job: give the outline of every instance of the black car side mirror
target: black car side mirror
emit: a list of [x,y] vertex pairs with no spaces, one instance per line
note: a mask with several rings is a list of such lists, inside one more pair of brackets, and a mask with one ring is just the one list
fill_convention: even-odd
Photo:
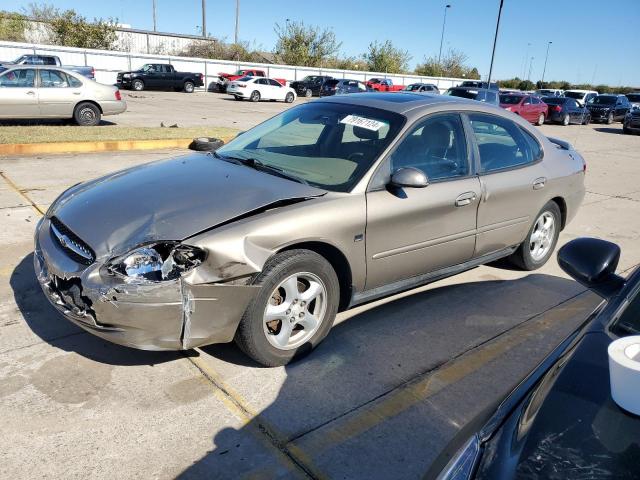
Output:
[[428,178],[421,170],[411,167],[407,167],[403,168],[399,168],[392,174],[390,184],[397,187],[422,188],[428,186]]
[[620,256],[620,247],[613,243],[598,239],[585,237],[572,240],[563,246],[558,252],[557,257],[560,268],[578,282],[603,298],[608,299],[616,295],[625,283],[623,278],[615,274]]

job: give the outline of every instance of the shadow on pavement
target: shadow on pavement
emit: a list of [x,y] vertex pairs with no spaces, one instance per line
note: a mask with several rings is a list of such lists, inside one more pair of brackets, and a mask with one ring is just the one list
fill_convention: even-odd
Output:
[[[567,335],[554,330],[534,335],[535,341],[525,342],[509,354],[520,355],[523,361],[512,362],[499,358],[485,364],[464,367],[473,369],[474,374],[467,373],[427,399],[414,399],[409,395],[389,402],[386,418],[364,413],[349,429],[331,431],[332,426],[350,416],[358,407],[386,399],[394,389],[441,366],[452,359],[583,291],[574,281],[535,273],[516,280],[499,280],[490,273],[480,277],[488,280],[441,287],[415,293],[363,311],[335,326],[321,345],[307,357],[280,369],[253,368],[240,371],[233,364],[239,363],[251,366],[234,347],[226,345],[205,347],[202,360],[227,373],[224,377],[259,414],[240,429],[224,428],[214,435],[210,452],[181,473],[178,478],[295,478],[291,469],[273,459],[291,454],[308,466],[307,460],[319,466],[327,478],[397,479],[422,477],[440,451],[459,429],[481,411],[502,397]],[[269,406],[259,405],[262,398],[275,398]]]
[[10,284],[13,291],[15,301],[24,319],[33,332],[44,341],[55,347],[78,354],[94,361],[112,365],[152,365],[174,360],[184,356],[179,352],[160,352],[144,351],[113,344],[87,333],[83,330],[64,318],[48,301],[37,282],[33,266],[33,254],[29,254],[19,263],[13,271],[10,278]]
[[603,133],[622,134],[624,134],[622,127],[618,128],[612,127],[598,127],[593,129],[595,130],[595,131]]

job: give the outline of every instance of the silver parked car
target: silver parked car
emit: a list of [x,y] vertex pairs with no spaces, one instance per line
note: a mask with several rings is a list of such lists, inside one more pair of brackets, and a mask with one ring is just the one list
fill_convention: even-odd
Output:
[[72,71],[56,67],[26,65],[12,68],[0,74],[0,119],[37,119],[50,118],[73,119],[81,126],[93,126],[98,124],[102,116],[119,114],[126,110],[126,104],[117,87],[101,84]]
[[246,132],[213,153],[189,155],[139,166],[69,188],[55,201],[37,227],[35,238],[35,271],[47,297],[68,318],[92,333],[114,342],[145,349],[181,349],[234,340],[248,354],[263,365],[280,365],[316,345],[328,334],[337,311],[442,278],[503,257],[528,271],[542,266],[551,256],[561,229],[573,218],[584,196],[584,159],[567,143],[546,138],[525,120],[490,105],[453,97],[402,93],[370,93],[331,97],[292,108]]

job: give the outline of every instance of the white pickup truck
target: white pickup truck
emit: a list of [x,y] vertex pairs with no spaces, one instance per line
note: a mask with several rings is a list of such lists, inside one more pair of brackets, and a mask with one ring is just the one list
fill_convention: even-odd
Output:
[[95,80],[95,71],[94,67],[88,66],[76,66],[62,65],[59,56],[47,55],[25,54],[10,62],[0,62],[0,72],[14,65],[41,65],[45,66],[47,65],[56,66],[76,72],[90,79]]

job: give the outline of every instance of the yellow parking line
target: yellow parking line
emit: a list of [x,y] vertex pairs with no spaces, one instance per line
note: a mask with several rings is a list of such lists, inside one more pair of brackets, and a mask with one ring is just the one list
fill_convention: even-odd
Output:
[[446,387],[461,380],[510,350],[550,327],[574,317],[578,313],[593,308],[594,301],[592,296],[583,293],[576,298],[543,314],[537,319],[531,319],[524,324],[513,329],[509,333],[450,362],[429,375],[395,390],[374,404],[362,408],[353,415],[302,438],[298,443],[304,445],[305,450],[313,452],[317,455],[326,450],[360,435],[432,396]]
[[[286,446],[285,436],[281,434],[271,425],[258,415],[242,396],[226,383],[216,371],[199,357],[185,357],[212,383],[214,394],[235,416],[243,422],[243,427],[249,427],[253,434],[265,445],[276,454],[279,461],[291,471],[304,478],[311,478],[319,480],[330,478],[320,471],[312,462],[311,457],[299,448]],[[254,472],[247,478],[252,478],[260,472]],[[201,356],[207,354],[197,349]]]
[[7,176],[5,172],[0,171],[0,175],[11,188],[19,195],[24,198],[39,215],[44,215],[45,211],[41,208],[22,190]]

